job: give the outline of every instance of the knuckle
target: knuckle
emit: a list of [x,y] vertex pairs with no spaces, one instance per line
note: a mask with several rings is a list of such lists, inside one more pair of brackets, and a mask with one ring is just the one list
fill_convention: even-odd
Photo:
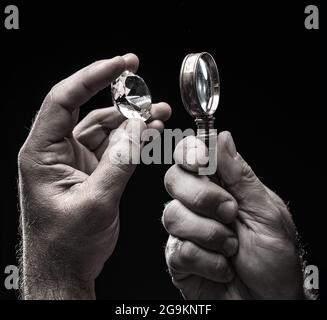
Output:
[[246,161],[242,160],[241,167],[241,177],[247,181],[248,182],[253,182],[257,183],[259,182],[258,178],[257,178],[249,164]]
[[67,78],[54,85],[50,90],[46,96],[44,100],[43,104],[52,104],[50,105],[59,104],[63,106],[63,107],[67,107],[68,103],[67,102],[71,101],[76,98],[76,90],[75,90],[73,81],[71,79]]
[[[44,106],[46,110],[48,106],[50,106],[56,104],[56,99],[58,87],[60,83],[54,85],[47,94],[44,99],[42,105],[43,108]],[[40,114],[41,119],[43,117],[45,113],[43,112],[41,113]]]
[[186,265],[191,264],[193,263],[198,252],[198,250],[191,242],[187,241],[185,241],[181,247],[179,253],[179,260],[182,265]]
[[[83,90],[89,95],[93,95],[95,94],[97,90],[90,84],[85,81],[86,80],[81,79],[81,82],[80,83]],[[89,77],[90,71],[88,71],[90,70],[86,71],[86,77]]]
[[98,118],[98,116],[100,112],[98,109],[96,109],[91,111],[90,111],[87,116],[90,120],[96,121]]
[[21,148],[19,151],[17,158],[18,166],[19,170],[24,170],[24,171],[30,167],[29,159],[29,155],[28,148],[26,144],[26,142]]
[[169,268],[177,271],[181,270],[182,266],[180,263],[180,261],[177,256],[176,254],[171,253],[167,253],[166,258],[167,264],[169,267]]
[[177,170],[176,170],[177,165],[173,165],[173,166],[169,168],[165,175],[164,180],[165,187],[168,193],[172,195],[174,191],[175,187]]
[[85,130],[83,133],[83,130],[77,125],[73,130],[73,134],[74,138],[83,144],[83,140],[86,134],[85,135]]
[[180,265],[177,254],[176,254],[178,243],[178,239],[174,238],[170,236],[167,242],[165,250],[165,256],[167,264],[170,269],[179,270],[181,266]]
[[20,166],[24,164],[26,155],[26,147],[24,144],[19,151],[18,156],[18,163]]
[[203,208],[207,206],[208,199],[208,195],[209,191],[207,186],[207,184],[205,188],[199,188],[194,197],[192,201],[192,206],[195,208]]
[[241,168],[241,170],[242,176],[247,177],[249,177],[251,175],[251,171],[252,171],[250,167],[246,161],[242,161]]
[[224,260],[222,256],[220,255],[216,255],[216,257],[213,267],[214,272],[217,273],[224,273],[224,272],[226,265],[224,264]]
[[170,236],[166,248],[166,258],[167,264],[171,270],[172,269],[176,271],[180,271],[188,269],[189,265],[193,263],[195,254],[196,254],[194,246],[191,242],[186,241],[182,241],[177,238]]
[[[45,97],[43,103],[45,105],[54,104],[64,102],[66,101],[66,98],[73,94],[71,86],[67,80],[68,79],[65,79],[61,81],[52,86],[50,90]],[[64,97],[62,91],[63,90],[61,90],[64,85],[65,88],[64,93],[65,91]]]
[[44,100],[44,104],[48,104],[53,102],[54,100],[54,98],[56,94],[57,89],[60,84],[59,82],[58,84],[54,85],[50,90],[46,96]]
[[65,85],[65,90],[62,90],[62,92],[58,92],[58,96],[54,95],[54,101],[59,101],[57,102],[66,108],[68,107],[70,101],[75,101],[78,95],[76,91],[72,82],[66,82]]
[[180,205],[180,201],[173,199],[175,200],[170,201],[165,207],[163,214],[162,221],[164,226],[168,233],[169,232],[173,232],[176,228],[176,224],[178,224],[179,218]]
[[211,223],[209,226],[205,240],[205,242],[211,246],[212,247],[217,247],[217,245],[221,245],[223,236],[222,235],[215,223]]

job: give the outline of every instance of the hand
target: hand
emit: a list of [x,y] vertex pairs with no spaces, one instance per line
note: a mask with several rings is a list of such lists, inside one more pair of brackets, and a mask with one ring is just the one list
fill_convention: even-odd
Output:
[[[217,145],[217,169],[222,187],[210,181],[208,177],[196,175],[200,163],[205,163],[198,157],[204,157],[205,147],[202,142],[193,137],[189,137],[177,146],[174,155],[176,164],[169,169],[165,177],[166,189],[174,199],[166,206],[163,216],[163,224],[170,234],[166,249],[166,260],[175,286],[180,289],[185,298],[192,299],[303,299],[303,279],[299,254],[296,247],[296,231],[290,214],[284,202],[261,182],[247,164],[237,152],[231,135],[227,132],[219,133]],[[199,159],[190,164],[187,160],[193,153],[197,155],[192,159]]]
[[[79,107],[99,91],[105,88],[126,69],[136,72],[138,65],[138,59],[133,53],[125,56],[96,62],[78,72],[54,86],[45,99],[29,135],[19,154],[19,184],[21,209],[23,298],[28,299],[57,299],[94,298],[94,280],[100,272],[106,260],[111,256],[117,241],[119,230],[119,205],[121,196],[127,183],[135,168],[131,162],[130,145],[134,145],[133,152],[139,153],[141,146],[140,136],[146,125],[140,120],[125,120],[115,108],[104,108],[93,111],[75,127],[78,120]],[[163,123],[170,115],[170,107],[163,102],[152,107],[152,122],[147,126],[163,130]]]

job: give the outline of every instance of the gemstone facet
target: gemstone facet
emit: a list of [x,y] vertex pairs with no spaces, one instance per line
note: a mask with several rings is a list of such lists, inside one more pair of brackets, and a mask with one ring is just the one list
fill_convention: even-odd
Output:
[[152,104],[152,100],[150,92],[144,80],[140,77],[129,71],[125,71],[122,75],[115,80],[111,85],[111,91],[113,102],[114,104],[121,113],[123,115],[127,118],[136,118],[141,119],[144,121],[148,120],[151,116],[150,112]]

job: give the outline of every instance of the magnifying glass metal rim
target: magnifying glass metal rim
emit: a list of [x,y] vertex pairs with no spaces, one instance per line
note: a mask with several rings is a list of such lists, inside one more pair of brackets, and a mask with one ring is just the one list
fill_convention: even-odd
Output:
[[[216,63],[214,59],[210,54],[206,52],[200,53],[187,55],[184,59],[181,69],[180,74],[180,87],[181,97],[185,108],[191,116],[198,118],[211,117],[218,107],[220,95],[220,82],[218,70]],[[208,112],[204,111],[201,105],[198,95],[198,91],[196,85],[196,78],[198,65],[201,57],[208,66],[208,72],[210,76],[211,80],[211,89],[212,95],[209,100],[211,100],[211,104],[208,109]]]

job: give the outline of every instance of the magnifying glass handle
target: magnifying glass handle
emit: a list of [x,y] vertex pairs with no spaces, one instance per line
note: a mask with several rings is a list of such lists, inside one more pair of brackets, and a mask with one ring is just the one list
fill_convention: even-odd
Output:
[[[204,142],[208,149],[209,165],[214,167],[215,169],[217,166],[217,156],[216,152],[217,136],[217,130],[215,130],[214,126],[214,122],[215,118],[212,116],[204,118],[198,118],[195,120],[197,127],[197,138]],[[213,173],[214,174],[209,175],[210,180],[220,185],[220,180],[217,174]]]
[[197,136],[201,141],[205,143],[210,152],[209,148],[211,148],[215,146],[216,145],[212,143],[212,139],[217,136],[214,126],[214,122],[215,118],[213,117],[208,117],[204,118],[198,118],[195,120],[197,127]]

